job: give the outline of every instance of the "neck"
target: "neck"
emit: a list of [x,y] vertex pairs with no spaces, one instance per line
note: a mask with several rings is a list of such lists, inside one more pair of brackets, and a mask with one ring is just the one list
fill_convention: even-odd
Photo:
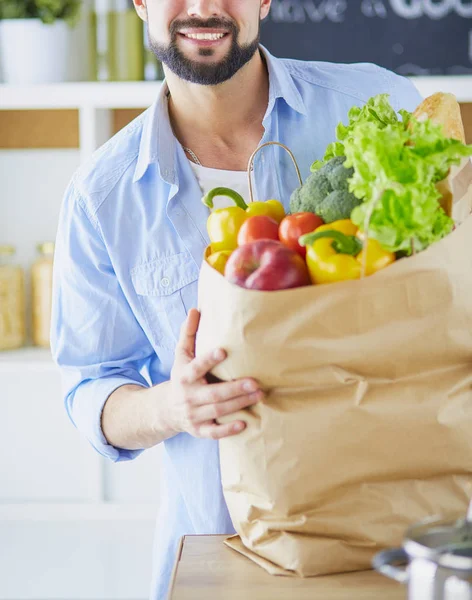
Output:
[[257,146],[263,133],[262,121],[268,104],[269,82],[267,69],[259,51],[231,80],[216,86],[206,86],[194,84],[181,80],[166,69],[166,79],[170,94],[169,101],[169,115],[175,135],[181,144],[192,149],[204,165],[219,168],[227,168],[230,162],[234,169],[236,163],[245,167],[248,156]]

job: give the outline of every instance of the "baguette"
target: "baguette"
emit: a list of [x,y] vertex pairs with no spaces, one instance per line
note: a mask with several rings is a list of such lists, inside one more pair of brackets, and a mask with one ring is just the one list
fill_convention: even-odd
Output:
[[465,143],[465,133],[461,115],[460,106],[453,94],[438,92],[426,98],[416,109],[413,115],[416,119],[420,121],[428,119],[437,124],[443,126],[443,132],[446,137],[455,139]]
[[[460,106],[453,94],[448,93],[438,92],[424,99],[414,112],[413,116],[420,121],[430,119],[435,123],[443,126],[443,132],[446,137],[455,139],[465,143],[465,133],[461,115]],[[447,215],[451,217],[453,212],[454,196],[448,177],[437,184],[437,188],[441,195],[440,204]],[[466,158],[464,162],[469,161]]]

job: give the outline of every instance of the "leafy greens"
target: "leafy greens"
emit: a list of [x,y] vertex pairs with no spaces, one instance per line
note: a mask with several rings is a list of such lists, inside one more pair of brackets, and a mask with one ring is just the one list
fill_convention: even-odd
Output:
[[419,121],[410,113],[404,110],[399,111],[400,118],[389,103],[388,94],[381,94],[370,99],[362,108],[354,107],[349,111],[349,121],[347,125],[340,123],[336,130],[336,141],[328,146],[323,161],[316,161],[310,170],[316,171],[327,161],[336,156],[346,156],[345,168],[354,167],[354,173],[349,182],[349,190],[363,202],[352,211],[351,219],[362,231],[368,223],[369,236],[378,240],[385,249],[410,253],[413,244],[414,250],[421,250],[448,234],[453,229],[453,221],[441,208],[439,202],[441,196],[435,185],[447,176],[451,166],[459,164],[463,157],[472,156],[472,146],[467,146],[457,140],[446,138],[440,125],[435,125],[431,120]]

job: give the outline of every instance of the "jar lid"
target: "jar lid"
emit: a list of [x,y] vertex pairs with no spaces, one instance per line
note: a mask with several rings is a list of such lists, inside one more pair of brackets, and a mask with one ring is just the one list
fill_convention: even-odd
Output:
[[11,245],[4,245],[0,244],[0,255],[13,255],[16,253],[16,249],[15,246]]
[[37,249],[39,253],[46,255],[54,254],[55,244],[54,242],[42,242],[37,245]]

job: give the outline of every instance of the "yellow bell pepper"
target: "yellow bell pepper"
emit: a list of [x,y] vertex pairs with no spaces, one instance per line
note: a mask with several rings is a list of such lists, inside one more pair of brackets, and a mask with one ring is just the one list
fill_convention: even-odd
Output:
[[249,204],[246,210],[248,216],[264,215],[269,217],[275,220],[279,225],[285,216],[285,210],[281,202],[275,199],[271,199],[264,202],[260,201],[256,201]]
[[[260,215],[265,215],[274,219],[278,224],[285,217],[285,211],[283,206],[278,200],[269,200],[266,202],[253,202],[248,205],[239,193],[229,188],[219,187],[211,190],[202,198],[202,202],[212,211],[207,221],[207,229],[211,244],[212,253],[224,250],[234,250],[237,246],[237,238],[239,230],[245,220],[251,216]],[[213,199],[218,196],[226,196],[232,199],[236,206],[234,206],[213,210],[214,206]]]
[[320,226],[312,233],[300,237],[299,243],[307,247],[306,260],[311,279],[313,284],[331,283],[346,280],[361,278],[363,265],[365,260],[365,274],[370,275],[386,267],[395,261],[396,257],[394,253],[389,252],[383,249],[377,240],[369,239],[366,244],[361,240],[362,235],[349,218]]
[[232,253],[232,250],[223,250],[210,254],[206,259],[209,265],[219,272],[224,275],[225,267],[229,257]]
[[246,211],[247,205],[242,196],[235,191],[229,188],[220,187],[212,189],[204,196],[202,200],[205,205],[211,209],[214,209],[213,199],[217,196],[226,196],[234,200],[235,206],[213,210],[207,220],[207,229],[210,240],[212,254],[224,250],[234,250],[237,246],[237,238],[240,227],[248,217]]

